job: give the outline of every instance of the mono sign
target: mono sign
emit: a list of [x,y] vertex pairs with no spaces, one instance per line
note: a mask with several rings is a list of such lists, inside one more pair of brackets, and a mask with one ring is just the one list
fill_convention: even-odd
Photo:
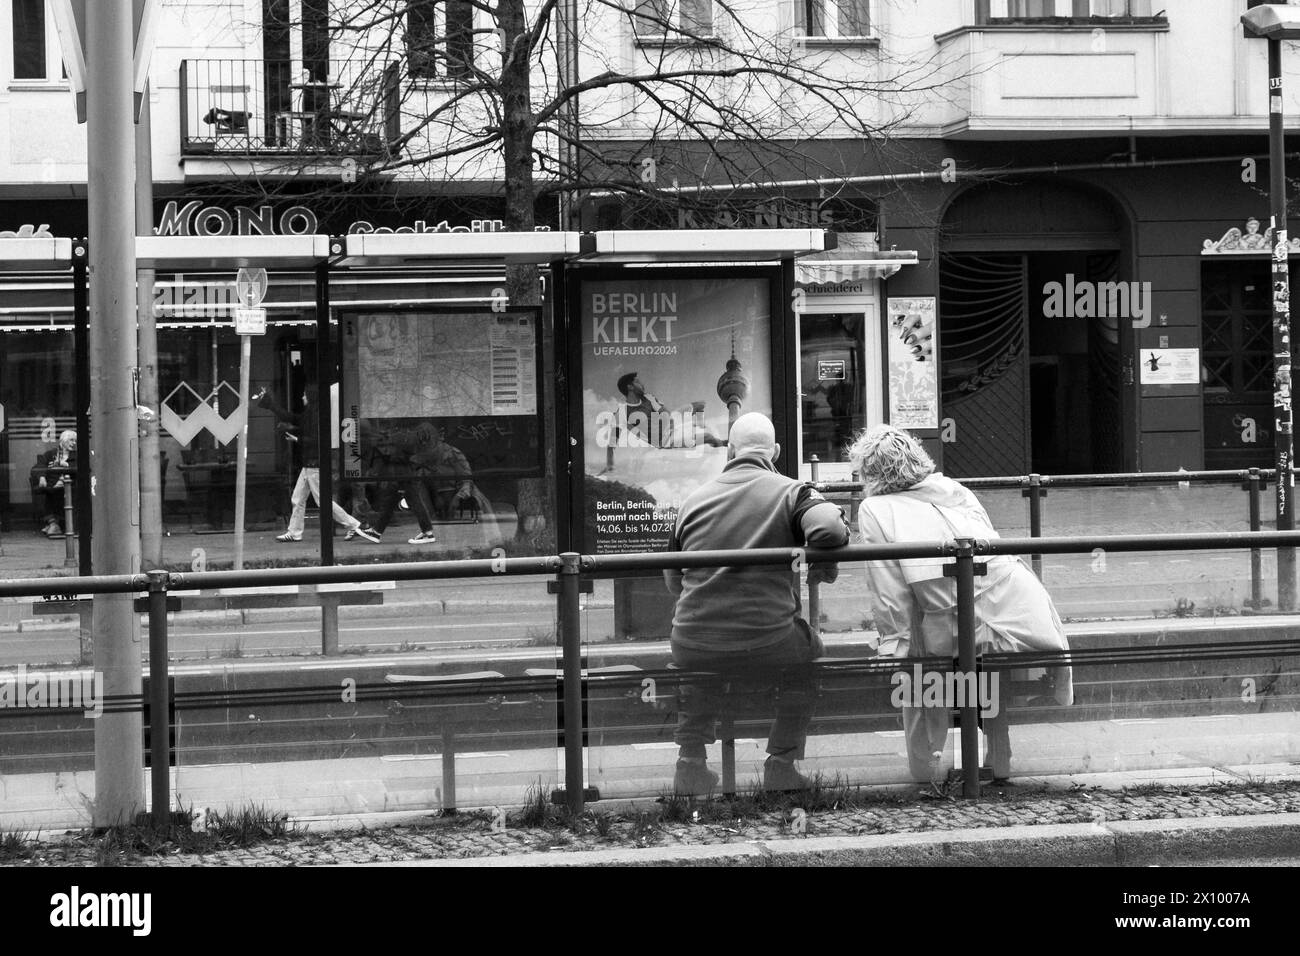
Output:
[[300,205],[288,206],[277,217],[274,207],[266,204],[258,207],[236,206],[233,213],[218,206],[205,206],[201,200],[192,200],[182,204],[175,200],[167,201],[155,231],[158,236],[201,236],[205,237],[237,235],[311,235],[318,232],[319,225],[316,215],[309,209]]

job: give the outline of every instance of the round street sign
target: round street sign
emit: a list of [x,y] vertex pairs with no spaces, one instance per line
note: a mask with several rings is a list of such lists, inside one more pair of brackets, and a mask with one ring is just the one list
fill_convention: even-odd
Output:
[[262,302],[268,287],[268,278],[266,270],[262,268],[242,268],[238,270],[236,281],[236,290],[241,304],[247,308],[258,306]]

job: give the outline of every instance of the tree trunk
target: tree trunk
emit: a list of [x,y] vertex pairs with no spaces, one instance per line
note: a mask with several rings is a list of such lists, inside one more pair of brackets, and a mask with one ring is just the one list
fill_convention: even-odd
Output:
[[[523,0],[499,0],[497,14],[504,41],[501,81],[505,204],[504,225],[508,231],[532,232],[535,227],[535,186],[533,176],[532,152],[535,129],[533,122],[528,31]],[[554,505],[555,472],[554,423],[555,393],[542,382],[544,477],[518,480],[516,542],[539,551],[554,551],[556,538],[548,520]],[[541,300],[537,267],[511,266],[506,269],[508,302],[516,306],[543,306],[542,368],[555,369],[553,320]]]

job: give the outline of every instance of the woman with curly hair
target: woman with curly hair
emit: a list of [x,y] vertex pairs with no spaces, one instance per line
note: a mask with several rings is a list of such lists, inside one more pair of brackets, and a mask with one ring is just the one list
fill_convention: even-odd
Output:
[[[847,453],[866,489],[857,520],[864,544],[876,544],[969,538],[994,539],[999,536],[976,497],[959,483],[936,472],[932,459],[908,432],[882,424],[858,434]],[[943,566],[951,560],[922,558],[868,562],[867,566],[875,624],[880,636],[879,652],[882,656],[954,658],[957,653],[956,579],[943,576]],[[987,558],[987,573],[975,578],[976,653],[1069,649],[1062,623],[1045,589],[1030,569],[1017,556],[999,555]],[[911,772],[918,781],[932,780],[944,767],[949,715],[947,707],[904,707],[902,714]],[[985,721],[994,779],[1006,778],[1010,772],[1010,751],[1005,710],[1000,701],[996,718]],[[1048,668],[1050,693],[1061,706],[1073,703],[1072,677],[1068,666]]]

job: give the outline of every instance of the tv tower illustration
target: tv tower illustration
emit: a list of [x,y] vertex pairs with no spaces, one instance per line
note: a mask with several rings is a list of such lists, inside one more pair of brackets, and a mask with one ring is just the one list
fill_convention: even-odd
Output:
[[731,358],[726,362],[725,370],[717,384],[717,393],[728,409],[728,436],[732,425],[740,415],[743,403],[749,392],[749,381],[742,369],[742,364],[735,356],[735,331],[734,326],[731,335]]

